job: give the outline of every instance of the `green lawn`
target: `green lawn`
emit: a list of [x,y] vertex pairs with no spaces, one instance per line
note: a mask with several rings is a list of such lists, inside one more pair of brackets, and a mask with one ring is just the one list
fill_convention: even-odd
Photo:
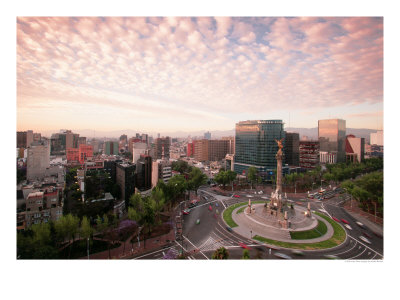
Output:
[[[232,214],[233,210],[241,206],[248,205],[248,202],[241,202],[228,207],[228,208],[225,209],[223,213],[223,217],[225,221],[231,228],[239,226],[233,221],[232,216]],[[258,203],[265,203],[268,201],[257,200],[256,201],[252,201],[253,204]],[[244,206],[243,209],[245,208]]]
[[243,206],[243,207],[237,210],[236,214],[242,213],[246,207],[247,206]]
[[283,242],[270,239],[263,237],[257,235],[253,238],[262,242],[286,248],[298,249],[309,250],[313,250],[331,248],[343,243],[346,237],[346,234],[343,228],[333,220],[326,216],[319,213],[314,213],[328,221],[332,226],[334,230],[333,236],[329,239],[325,241],[313,243],[297,243]]
[[319,220],[318,221],[318,226],[315,228],[310,230],[302,231],[296,231],[290,232],[291,238],[295,240],[300,240],[317,238],[324,235],[327,231],[327,227],[325,223]]

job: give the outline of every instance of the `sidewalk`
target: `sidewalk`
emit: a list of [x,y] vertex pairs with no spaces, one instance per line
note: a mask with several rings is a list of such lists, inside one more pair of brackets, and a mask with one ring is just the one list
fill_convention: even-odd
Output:
[[[164,235],[148,239],[144,242],[142,239],[140,242],[140,248],[136,236],[132,236],[127,239],[125,243],[125,250],[124,247],[124,242],[121,242],[121,246],[110,250],[110,257],[113,259],[130,259],[145,253],[157,250],[170,243],[175,240],[174,229],[171,229],[169,233]],[[109,252],[107,249],[106,251],[100,252],[94,254],[90,254],[89,259],[109,259]],[[136,242],[132,244],[130,242],[133,238]],[[80,258],[83,259],[87,259],[86,255],[85,257]],[[146,246],[144,249],[144,243]]]

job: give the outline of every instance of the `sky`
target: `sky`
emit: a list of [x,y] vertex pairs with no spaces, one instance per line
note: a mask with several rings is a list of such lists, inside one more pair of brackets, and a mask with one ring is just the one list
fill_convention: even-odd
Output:
[[125,17],[17,17],[17,130],[39,130],[80,129],[109,130],[128,129],[156,132],[176,130],[230,130],[238,121],[261,119],[282,119],[287,127],[317,127],[318,119],[341,118],[347,120],[347,128],[383,129],[383,17],[377,17]]

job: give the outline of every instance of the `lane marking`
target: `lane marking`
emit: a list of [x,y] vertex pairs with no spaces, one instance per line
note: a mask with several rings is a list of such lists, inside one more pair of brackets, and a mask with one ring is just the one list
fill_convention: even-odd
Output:
[[371,248],[366,245],[353,237],[349,235],[348,236],[365,247],[378,255],[381,255],[379,256],[383,257],[383,255]]
[[175,246],[169,246],[171,247],[161,249],[153,252],[148,253],[144,255],[133,258],[134,259],[138,259],[142,257],[148,256],[158,252],[165,251],[163,250],[169,249]]
[[345,253],[350,251],[355,248],[357,244],[355,243],[353,247],[343,252],[335,254],[336,255],[338,256]]
[[364,251],[363,251],[357,255],[353,257],[346,259],[347,260],[353,259],[363,254],[367,249],[365,247]]
[[[371,248],[366,245],[358,240],[352,237],[351,235],[347,234],[347,236],[351,238],[365,247],[377,254],[381,256],[382,258],[383,256],[383,255]],[[328,211],[327,210],[327,214],[332,218]],[[322,203],[322,207],[326,210],[323,204]]]
[[[182,237],[186,239],[196,250],[198,248],[188,239],[184,236],[182,234]],[[200,249],[199,251],[208,261],[209,259]]]

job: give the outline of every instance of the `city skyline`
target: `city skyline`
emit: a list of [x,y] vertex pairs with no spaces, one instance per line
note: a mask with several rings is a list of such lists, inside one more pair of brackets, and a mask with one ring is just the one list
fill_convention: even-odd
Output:
[[345,118],[349,127],[358,128],[383,129],[383,18],[366,17],[288,18],[251,17],[151,18],[141,17],[109,18],[49,18],[17,17],[17,130],[47,131],[60,128],[104,130],[132,129],[141,132],[175,131],[184,128],[188,131],[207,130],[230,130],[240,120],[282,119],[288,127],[314,128],[319,119]]

